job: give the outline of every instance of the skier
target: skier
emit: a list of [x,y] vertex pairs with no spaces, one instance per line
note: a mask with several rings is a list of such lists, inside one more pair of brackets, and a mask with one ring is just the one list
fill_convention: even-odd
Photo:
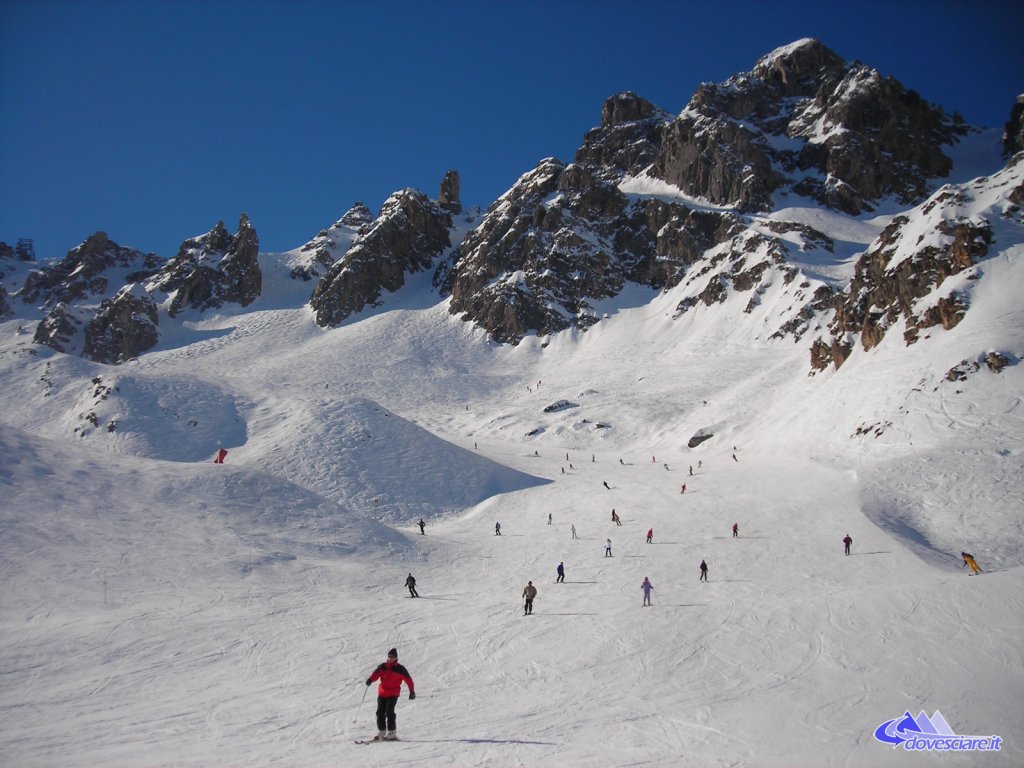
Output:
[[537,589],[532,585],[532,581],[528,581],[528,585],[524,588],[523,595],[525,599],[524,608],[524,615],[531,615],[532,613],[533,601],[537,594]]
[[612,557],[612,545],[610,539],[606,539],[606,546],[605,557]]
[[578,539],[577,534],[574,523],[571,526],[571,535],[572,539]]
[[500,537],[501,533],[501,529],[500,522],[496,522],[495,525],[495,535]]
[[682,484],[680,493],[684,495],[687,489],[687,488],[686,484]]
[[647,532],[646,538],[646,542],[648,543],[652,543],[653,537],[653,528]]
[[707,582],[708,567],[705,561],[703,559],[700,565],[701,576],[699,580],[702,581]]
[[962,551],[961,555],[964,563],[963,567],[969,566],[972,572],[972,575],[981,573],[982,571],[976,562],[974,556]]
[[852,536],[851,538],[849,534],[845,534],[847,535],[842,540],[845,546],[845,555],[850,555],[850,549],[853,542]]
[[425,522],[421,517],[421,519],[418,524],[420,528],[421,532],[421,535],[425,535]]
[[732,454],[732,459],[736,462],[738,463],[738,460],[735,453]]
[[368,687],[376,680],[380,680],[378,691],[378,701],[376,714],[378,733],[371,741],[397,740],[395,707],[401,692],[401,686],[404,681],[409,690],[409,700],[415,700],[415,689],[413,680],[405,667],[398,663],[397,649],[393,648],[388,651],[387,661],[379,665],[365,682]]
[[217,452],[216,457],[214,460],[214,463],[223,464],[225,459],[228,454],[227,450],[223,448],[219,448]]
[[693,476],[693,468],[691,464],[689,467],[689,476]]
[[414,598],[419,597],[418,593],[415,587],[416,583],[416,580],[410,572],[405,582],[405,586],[409,589],[410,597]]
[[617,525],[621,526],[621,521],[614,508],[613,509],[611,514],[612,518],[612,521]]
[[653,589],[652,585],[646,576],[641,586],[643,593],[643,606],[651,606],[650,594]]
[[665,470],[669,470],[669,467],[667,463],[663,464]]
[[564,562],[560,562],[556,569],[557,574],[556,583],[560,583],[564,582],[565,575],[564,570]]
[[610,490],[610,487],[606,481],[603,481],[603,484],[605,488]]
[[548,520],[548,525],[551,525],[553,520],[553,518],[552,513],[549,513]]
[[732,527],[732,534],[733,538],[738,538],[738,523],[734,523]]

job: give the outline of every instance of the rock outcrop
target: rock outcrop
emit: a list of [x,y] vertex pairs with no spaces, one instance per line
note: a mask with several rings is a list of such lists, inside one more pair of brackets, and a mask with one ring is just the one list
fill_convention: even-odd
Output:
[[362,202],[356,202],[330,229],[322,230],[312,239],[300,248],[301,260],[291,268],[291,278],[307,281],[321,279],[336,262],[350,248],[356,237],[366,234],[375,219],[372,213]]
[[1002,139],[1004,155],[1008,157],[1024,150],[1024,94],[1020,94],[1017,98],[1011,110],[1010,118],[1005,125]]
[[164,262],[156,255],[121,246],[109,239],[105,232],[96,232],[80,245],[68,252],[64,259],[50,266],[32,270],[26,278],[19,295],[23,303],[51,308],[59,303],[70,305],[91,299],[109,296],[119,290],[125,279],[138,280],[155,273]]
[[146,287],[149,292],[160,291],[174,295],[167,310],[171,318],[187,309],[203,310],[222,307],[226,302],[248,307],[261,294],[262,276],[258,261],[258,236],[248,217],[242,213],[237,233],[231,236],[220,221],[209,233],[186,241],[181,245],[178,255],[169,261]]
[[97,362],[109,364],[119,364],[139,355],[155,346],[159,339],[157,305],[150,295],[138,283],[123,287],[114,298],[103,302],[95,315],[85,326],[83,355]]
[[377,219],[356,237],[348,251],[330,268],[314,289],[310,302],[315,314],[317,324],[324,327],[337,326],[351,315],[369,306],[377,306],[383,291],[394,292],[404,285],[406,274],[431,269],[435,259],[450,246],[451,214],[419,191],[407,189],[390,196],[385,202]]
[[[811,366],[820,370],[831,364],[838,368],[847,359],[857,340],[866,352],[879,344],[890,329],[903,322],[903,339],[908,345],[917,342],[924,331],[938,325],[947,330],[956,326],[967,312],[974,283],[978,277],[976,265],[985,260],[996,241],[996,223],[1008,215],[1020,219],[1020,210],[1012,198],[1024,189],[1024,155],[1020,155],[1001,172],[964,185],[946,185],[921,206],[895,217],[859,259],[849,288],[835,303],[835,313],[827,336],[816,340],[811,355]],[[969,208],[981,212],[966,217],[959,212]]]

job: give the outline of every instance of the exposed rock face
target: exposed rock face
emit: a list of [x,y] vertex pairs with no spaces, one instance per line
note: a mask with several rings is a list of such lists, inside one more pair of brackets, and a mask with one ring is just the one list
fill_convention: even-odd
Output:
[[221,221],[207,234],[184,242],[177,256],[169,261],[147,288],[175,294],[168,311],[171,318],[187,308],[202,310],[221,307],[226,303],[236,303],[244,307],[253,302],[261,294],[262,276],[258,262],[258,237],[247,216],[242,214],[236,236],[229,235]]
[[894,80],[858,63],[848,63],[817,41],[807,39],[782,48],[761,59],[750,72],[736,75],[720,85],[702,84],[684,111],[665,131],[661,149],[650,174],[715,203],[735,205],[748,210],[768,210],[774,192],[794,191],[851,214],[872,209],[874,201],[891,194],[907,204],[918,201],[927,193],[926,180],[947,175],[952,163],[941,151],[941,145],[954,142],[967,129]]
[[34,342],[47,346],[59,352],[70,352],[72,342],[84,322],[80,312],[76,312],[64,303],[57,303],[37,326],[34,336]]
[[417,190],[408,189],[394,194],[386,200],[377,219],[353,241],[351,248],[328,271],[314,289],[310,302],[320,326],[335,326],[365,307],[378,305],[382,291],[394,292],[404,285],[406,272],[412,273],[431,268],[435,259],[450,245],[451,214]]
[[51,267],[35,270],[29,273],[19,294],[22,300],[27,304],[51,307],[59,303],[72,304],[93,297],[102,296],[119,287],[126,274],[138,280],[156,272],[163,261],[151,253],[145,254],[138,250],[122,247],[110,240],[104,232],[96,232],[80,245],[68,252],[65,258]]
[[0,319],[4,318],[12,314],[13,311],[9,302],[7,292],[3,285],[0,283]]
[[[829,338],[817,340],[811,354],[811,366],[820,369],[830,364],[841,367],[858,336],[863,349],[869,350],[881,342],[890,328],[903,320],[905,343],[915,343],[924,330],[937,326],[950,330],[960,322],[969,308],[972,287],[978,276],[974,266],[985,259],[996,237],[992,222],[1000,220],[1007,212],[1020,211],[1012,202],[1013,195],[1024,186],[1024,154],[1021,159],[991,177],[963,185],[943,187],[924,204],[906,214],[897,216],[859,259],[848,292],[837,301]],[[984,216],[967,218],[958,213],[969,206],[977,210],[979,200],[987,204]]]
[[1024,150],[1024,94],[1020,94],[1011,110],[1010,118],[1005,125],[1002,139],[1004,155],[1010,156]]
[[155,346],[159,339],[157,305],[139,284],[133,284],[123,287],[114,298],[103,302],[95,316],[85,325],[83,355],[101,363],[118,364],[135,357]]
[[291,274],[292,279],[319,280],[351,246],[356,237],[366,233],[374,221],[373,213],[361,202],[357,202],[331,228],[321,231],[318,235],[301,247],[303,255],[302,262],[292,267]]
[[462,212],[463,208],[460,200],[460,178],[457,170],[449,170],[446,174],[441,183],[438,201],[439,206],[453,215],[457,215]]

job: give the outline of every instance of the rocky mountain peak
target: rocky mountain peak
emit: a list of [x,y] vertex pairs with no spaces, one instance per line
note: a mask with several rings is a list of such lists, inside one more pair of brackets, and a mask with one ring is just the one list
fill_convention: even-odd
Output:
[[440,206],[454,215],[456,215],[462,212],[462,205],[460,199],[460,178],[457,170],[449,170],[445,175],[441,183],[438,200]]
[[168,310],[171,318],[187,308],[202,310],[221,307],[225,303],[235,303],[246,307],[259,296],[262,288],[262,275],[258,262],[258,236],[248,216],[243,213],[240,217],[237,234],[228,233],[222,221],[218,222],[210,232],[183,242],[176,257],[170,260],[146,288],[151,291],[160,291],[173,295]]
[[378,304],[383,291],[394,292],[404,285],[406,273],[412,273],[431,268],[436,258],[451,245],[452,213],[417,190],[407,189],[392,194],[383,204],[379,215],[372,223],[363,227],[353,241],[350,248],[327,271],[314,288],[309,304],[316,313],[316,322],[322,326],[337,326],[355,312]]
[[601,128],[607,128],[623,123],[645,120],[659,115],[661,111],[650,102],[632,92],[626,91],[609,97],[603,105],[601,115]]

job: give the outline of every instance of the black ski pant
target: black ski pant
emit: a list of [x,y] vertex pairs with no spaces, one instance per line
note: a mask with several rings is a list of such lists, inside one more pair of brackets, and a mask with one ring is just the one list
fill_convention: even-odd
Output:
[[377,703],[376,718],[378,731],[388,730],[392,731],[396,730],[396,705],[399,697],[388,697],[378,696]]
[[533,598],[526,598],[524,606],[524,614],[532,614]]

